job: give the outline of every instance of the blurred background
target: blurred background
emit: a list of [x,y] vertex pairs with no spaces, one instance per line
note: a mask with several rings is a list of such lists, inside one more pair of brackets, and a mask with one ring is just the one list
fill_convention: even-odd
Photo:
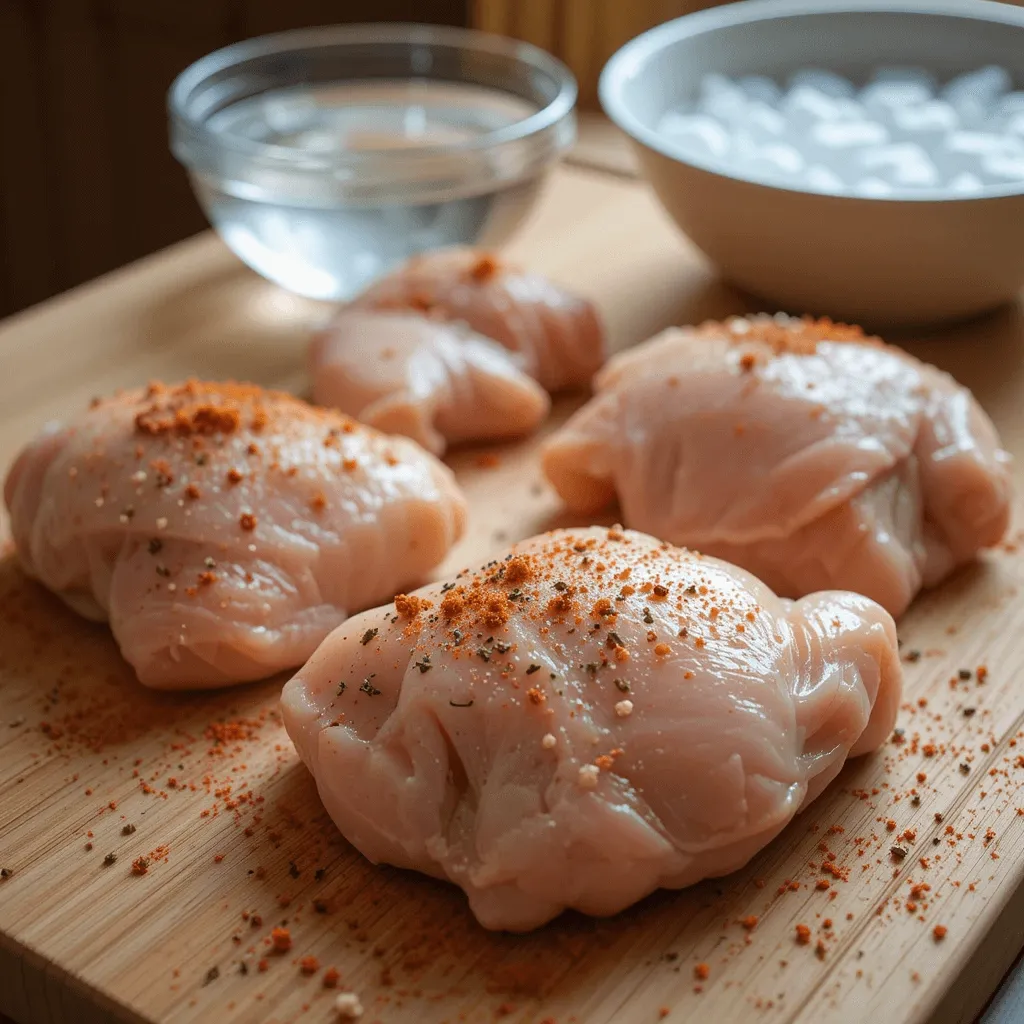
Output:
[[473,26],[535,42],[567,60],[580,80],[583,109],[596,107],[596,80],[603,63],[623,42],[652,25],[714,2],[702,0],[240,0],[0,0],[0,37],[6,45],[0,68],[0,127],[7,142],[0,169],[0,317],[9,314],[204,229],[207,224],[190,191],[184,172],[168,151],[164,95],[176,74],[207,52],[245,38],[285,29],[341,22],[412,21]]
[[566,60],[580,81],[582,110],[596,109],[596,82],[603,63],[622,43],[652,25],[724,0],[143,0],[0,0],[0,37],[6,45],[0,68],[0,127],[6,144],[0,165],[0,318],[204,229],[207,225],[167,144],[165,94],[175,75],[201,56],[233,41],[284,29],[342,22],[410,21],[473,26],[534,42]]

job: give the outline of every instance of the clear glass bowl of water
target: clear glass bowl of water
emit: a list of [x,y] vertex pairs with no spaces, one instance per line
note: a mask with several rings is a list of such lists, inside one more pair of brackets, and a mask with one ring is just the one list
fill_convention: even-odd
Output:
[[294,292],[321,299],[347,299],[402,261],[419,252],[449,245],[499,245],[530,210],[546,172],[575,138],[576,83],[568,69],[554,57],[531,45],[465,29],[403,24],[321,28],[288,32],[235,44],[202,58],[178,76],[169,93],[171,150],[188,169],[194,190],[211,222],[231,249],[257,272]]

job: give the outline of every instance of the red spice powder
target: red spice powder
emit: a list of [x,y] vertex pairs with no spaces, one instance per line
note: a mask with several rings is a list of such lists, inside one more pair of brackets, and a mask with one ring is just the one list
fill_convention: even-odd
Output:
[[281,953],[289,951],[292,947],[292,938],[289,929],[282,927],[274,927],[271,932],[271,940],[275,951]]

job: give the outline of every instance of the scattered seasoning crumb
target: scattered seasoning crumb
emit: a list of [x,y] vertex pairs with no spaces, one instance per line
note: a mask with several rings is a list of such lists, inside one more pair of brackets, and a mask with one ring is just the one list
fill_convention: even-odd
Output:
[[615,713],[618,717],[622,718],[629,717],[632,713],[634,709],[633,702],[627,699],[616,702],[614,707]]
[[257,520],[256,516],[249,512],[242,513],[239,519],[239,524],[242,529],[248,532],[254,531],[257,525]]
[[299,961],[299,967],[302,974],[309,976],[314,975],[319,969],[319,962],[316,956],[309,955],[302,957]]
[[946,937],[948,930],[946,926],[940,924],[935,926],[933,929],[933,936],[936,941],[940,941]]
[[131,864],[131,874],[135,876],[142,876],[147,873],[150,865],[149,859],[145,857],[139,857]]
[[698,980],[703,981],[707,980],[710,974],[710,969],[707,963],[701,962],[694,966],[694,975]]
[[755,915],[749,915],[741,919],[740,923],[744,929],[751,931],[755,929],[758,923],[759,918]]
[[901,860],[907,856],[908,852],[906,848],[896,845],[895,845],[890,848],[890,854],[894,859]]
[[795,928],[796,934],[796,942],[801,945],[806,945],[810,943],[811,935],[811,929],[805,924],[797,924]]
[[215,966],[209,969],[206,974],[202,984],[205,986],[218,979],[220,975],[219,967]]
[[124,836],[130,835],[136,832],[136,827],[133,823],[128,823],[123,826],[120,833]]
[[596,789],[598,782],[600,770],[596,765],[587,764],[580,766],[578,773],[578,782],[581,788],[588,790]]
[[557,739],[555,735],[551,733],[547,733],[542,737],[541,744],[544,749],[551,749],[555,747],[557,743]]
[[271,932],[271,939],[273,947],[276,952],[283,953],[289,951],[292,947],[292,939],[289,929],[282,927],[274,927]]
[[378,635],[379,629],[375,627],[367,630],[363,635],[360,640],[361,645],[366,646]]
[[0,879],[5,880],[5,881],[12,877],[14,873],[14,870],[9,868],[3,867],[5,868],[0,868]]
[[979,665],[974,672],[979,683],[984,683],[988,675],[988,668],[984,665]]
[[117,854],[112,852],[107,854],[104,858],[103,865],[108,867],[116,863],[117,859]]
[[324,988],[332,989],[336,987],[340,977],[338,970],[333,967],[328,967],[323,974],[322,983]]

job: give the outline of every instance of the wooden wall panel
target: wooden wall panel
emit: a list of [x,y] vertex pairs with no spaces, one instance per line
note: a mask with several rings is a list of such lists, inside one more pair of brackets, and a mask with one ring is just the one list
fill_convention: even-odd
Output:
[[0,257],[0,312],[43,299],[58,287],[54,251],[51,242],[55,212],[50,202],[52,190],[48,181],[50,172],[43,120],[44,75],[41,20],[33,14],[32,0],[0,0],[0,36],[5,52],[0,64],[0,130],[5,138],[4,157],[0,162],[0,230],[4,242]]
[[627,40],[657,24],[704,7],[714,6],[728,0],[473,0],[471,11],[472,24],[482,29],[508,35],[541,45],[566,61],[579,81],[581,107],[592,109],[597,105],[597,81],[603,64]]

